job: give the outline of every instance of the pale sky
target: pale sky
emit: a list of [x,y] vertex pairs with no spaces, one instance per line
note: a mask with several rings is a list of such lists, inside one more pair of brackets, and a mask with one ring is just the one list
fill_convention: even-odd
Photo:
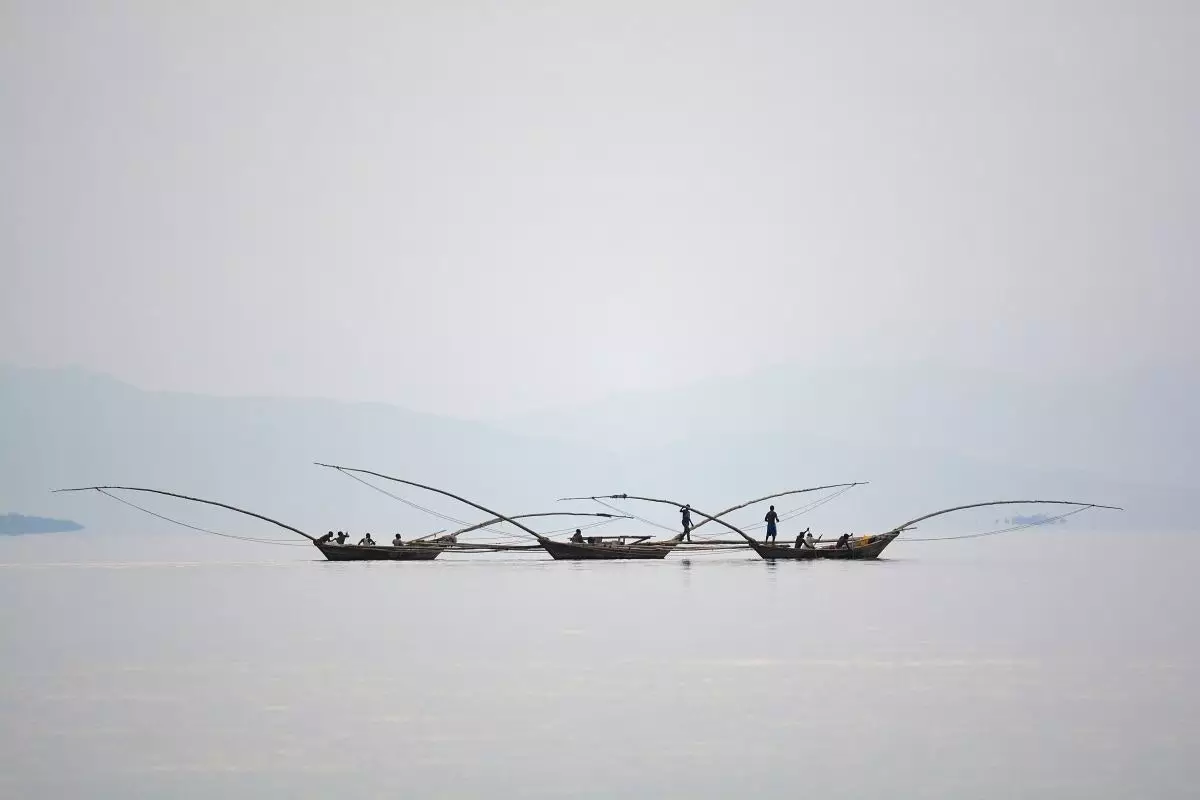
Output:
[[1008,368],[1091,370],[1152,363],[1200,363],[1194,314],[1200,247],[1200,4],[1194,2],[892,3],[109,3],[0,1],[0,362],[34,366],[82,365],[152,388],[373,399],[454,414],[494,415],[778,365],[926,361]]

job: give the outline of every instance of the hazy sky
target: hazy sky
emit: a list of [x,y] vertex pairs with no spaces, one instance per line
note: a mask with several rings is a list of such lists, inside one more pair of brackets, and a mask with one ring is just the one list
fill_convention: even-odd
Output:
[[923,360],[1043,369],[1200,360],[1193,315],[1200,248],[1200,5],[1194,2],[894,3],[103,3],[0,0],[0,361],[37,366],[80,364],[155,388],[372,398],[455,413],[492,414],[780,364]]

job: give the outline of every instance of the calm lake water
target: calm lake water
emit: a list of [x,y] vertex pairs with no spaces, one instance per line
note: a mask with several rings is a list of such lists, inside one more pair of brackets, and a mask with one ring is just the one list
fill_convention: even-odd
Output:
[[1191,614],[1200,598],[1193,572],[1200,536],[1027,531],[973,542],[895,544],[880,563],[765,563],[743,553],[670,558],[663,562],[561,563],[539,556],[447,557],[428,563],[337,564],[319,561],[317,551],[213,540],[197,535],[47,535],[0,539],[0,796],[13,798],[582,797],[818,797],[1061,798],[1195,797],[1200,790],[1200,647]]

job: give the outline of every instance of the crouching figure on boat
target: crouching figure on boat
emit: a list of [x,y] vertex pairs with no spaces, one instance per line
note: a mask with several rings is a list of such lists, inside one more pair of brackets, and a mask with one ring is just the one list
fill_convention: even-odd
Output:
[[397,533],[394,537],[392,541],[392,547],[399,547],[403,545],[401,534]]
[[358,546],[375,546],[376,543],[373,539],[370,533],[366,533],[364,537],[358,542]]

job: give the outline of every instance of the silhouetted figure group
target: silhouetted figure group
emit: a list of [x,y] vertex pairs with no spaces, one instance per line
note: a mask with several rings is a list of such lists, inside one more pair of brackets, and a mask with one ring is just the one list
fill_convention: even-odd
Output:
[[[798,534],[795,540],[795,549],[805,548],[810,549],[817,549],[817,544],[823,540],[818,537],[814,537],[809,527]],[[849,549],[851,534],[845,533],[838,537],[832,549]]]
[[[330,531],[315,540],[317,544],[325,544],[332,541],[339,545],[346,545],[350,535],[348,532],[338,531],[335,536],[334,531]],[[370,533],[366,533],[357,543],[358,546],[378,546]],[[403,541],[401,536],[398,532],[391,542],[391,546],[398,547],[403,546]]]

